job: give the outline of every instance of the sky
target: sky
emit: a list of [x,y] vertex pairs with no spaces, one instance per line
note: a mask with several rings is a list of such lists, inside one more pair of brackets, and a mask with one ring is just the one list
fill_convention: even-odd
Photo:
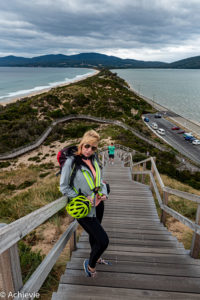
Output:
[[88,0],[0,0],[0,57],[11,55],[30,57],[51,54],[62,54],[69,55],[87,52],[95,52],[125,58],[148,61],[156,61],[171,62],[190,57],[200,55],[200,0]]

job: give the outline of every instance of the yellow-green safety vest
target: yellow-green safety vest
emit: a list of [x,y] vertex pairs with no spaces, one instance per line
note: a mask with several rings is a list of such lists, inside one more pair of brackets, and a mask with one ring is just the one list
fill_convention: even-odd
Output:
[[[94,198],[96,193],[98,193],[100,196],[104,195],[99,191],[99,189],[101,185],[101,175],[99,166],[97,162],[95,160],[94,163],[96,174],[96,180],[95,185],[93,179],[91,178],[90,173],[86,170],[82,170],[82,172],[91,191],[93,191],[92,195],[90,196],[93,198]],[[78,194],[77,190],[76,190],[74,186],[74,189],[77,193]]]

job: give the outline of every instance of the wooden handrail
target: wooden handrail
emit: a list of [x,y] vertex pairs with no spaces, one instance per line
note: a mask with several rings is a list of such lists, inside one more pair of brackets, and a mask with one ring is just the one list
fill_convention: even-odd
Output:
[[153,158],[151,156],[151,161],[153,169],[157,178],[157,180],[158,180],[160,185],[162,189],[164,188],[164,184],[158,171],[155,163]]
[[155,194],[156,192],[156,196],[160,206],[162,206],[162,200],[158,189],[157,186],[156,182],[153,176],[152,172],[149,172],[150,178],[154,188]]
[[175,195],[182,198],[192,201],[196,203],[200,204],[200,196],[190,193],[189,193],[182,191],[174,189],[173,189],[169,187],[164,186],[163,188],[163,192],[164,191],[170,194]]
[[13,245],[20,240],[34,229],[50,218],[52,216],[64,207],[66,206],[67,201],[67,197],[64,196],[51,203],[50,203],[23,217],[9,224],[4,227],[0,228],[0,254],[2,253]]
[[146,159],[145,159],[141,161],[135,163],[134,161],[133,166],[134,167],[141,164],[145,162],[151,161],[151,157]]

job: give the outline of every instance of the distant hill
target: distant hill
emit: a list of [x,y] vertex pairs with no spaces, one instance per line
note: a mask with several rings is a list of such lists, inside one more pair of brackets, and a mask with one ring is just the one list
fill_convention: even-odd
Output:
[[156,61],[143,61],[131,59],[123,59],[113,56],[109,56],[104,54],[94,53],[82,53],[78,54],[69,56],[61,54],[54,55],[54,54],[47,55],[30,58],[19,57],[13,56],[0,57],[0,67],[5,66],[16,67],[74,67],[105,68],[154,68],[164,68],[199,69],[200,67],[200,56],[193,57],[177,61],[172,63],[168,63]]
[[80,54],[68,56],[60,54],[56,55],[47,55],[30,58],[12,56],[0,57],[0,66],[25,66],[34,67],[38,66],[45,67],[94,67],[119,68],[161,68],[165,67],[168,63],[146,61],[142,61],[131,59],[122,59],[114,56],[110,56],[102,54],[96,53],[82,53]]
[[196,57],[192,57],[185,59],[184,59],[171,63],[170,63],[168,67],[172,68],[189,69],[200,69],[200,56],[194,56]]

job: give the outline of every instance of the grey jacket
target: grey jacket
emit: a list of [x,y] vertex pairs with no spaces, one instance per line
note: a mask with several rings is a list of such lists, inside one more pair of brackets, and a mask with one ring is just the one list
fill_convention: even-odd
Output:
[[[72,168],[73,157],[69,157],[66,161],[62,169],[62,171],[60,181],[60,191],[69,198],[73,198],[77,196],[77,194],[73,188],[69,185],[71,176]],[[79,169],[77,170],[74,178],[73,185],[77,191],[81,190],[81,194],[82,192],[86,197],[92,195],[92,191],[91,191],[85,178],[82,172],[82,170],[87,170],[94,181],[94,178],[92,172],[87,167],[82,165],[81,170]],[[100,189],[101,193],[107,196],[107,190],[106,185],[102,180],[102,176],[101,179],[101,187]],[[90,212],[87,216],[88,217],[95,217],[96,215],[96,211],[95,206],[93,206]]]

